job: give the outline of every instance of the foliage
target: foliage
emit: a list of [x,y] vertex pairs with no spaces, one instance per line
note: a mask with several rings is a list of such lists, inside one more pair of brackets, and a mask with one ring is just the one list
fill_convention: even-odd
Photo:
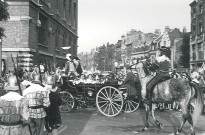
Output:
[[[0,1],[0,21],[5,21],[9,19],[8,6],[9,5],[5,2]],[[0,29],[0,39],[2,36],[6,36],[4,34],[4,30],[1,26]]]
[[180,58],[180,63],[183,67],[188,68],[189,68],[190,54],[190,45],[189,47],[190,41],[190,35],[191,34],[187,33],[183,35],[183,45],[181,47],[182,52],[182,56]]

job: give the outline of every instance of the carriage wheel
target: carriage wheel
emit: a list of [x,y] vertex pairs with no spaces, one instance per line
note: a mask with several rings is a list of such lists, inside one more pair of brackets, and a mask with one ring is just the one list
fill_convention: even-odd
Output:
[[73,109],[75,105],[75,101],[73,95],[71,93],[64,91],[60,92],[60,94],[62,99],[62,103],[60,107],[58,108],[60,108],[60,112],[69,112]]
[[104,86],[106,87],[101,88],[98,92],[96,96],[96,104],[99,111],[104,115],[108,117],[113,117],[119,114],[122,110],[123,106],[123,102],[125,102],[123,100],[122,93],[117,89],[113,87],[109,86]]
[[136,97],[129,97],[125,100],[124,107],[124,112],[126,113],[130,113],[136,111],[138,109],[140,102],[138,98]]

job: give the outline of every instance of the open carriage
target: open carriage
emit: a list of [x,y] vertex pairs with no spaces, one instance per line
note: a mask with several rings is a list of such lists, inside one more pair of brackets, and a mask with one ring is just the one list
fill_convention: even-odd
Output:
[[104,84],[100,83],[88,84],[85,83],[73,84],[73,82],[69,80],[69,78],[63,75],[62,80],[61,91],[60,93],[63,100],[63,102],[61,106],[60,107],[60,111],[63,112],[69,112],[76,108],[84,106],[87,107],[97,107],[99,111],[100,112],[104,115],[108,117],[112,117],[117,115],[121,113],[121,112],[130,113],[136,111],[138,108],[140,103],[140,99],[136,96],[128,96],[125,88],[120,88],[120,85],[116,84]]

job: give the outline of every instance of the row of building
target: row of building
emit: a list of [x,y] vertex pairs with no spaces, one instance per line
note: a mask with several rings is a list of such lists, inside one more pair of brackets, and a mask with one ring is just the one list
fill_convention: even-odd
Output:
[[[89,61],[93,61],[96,59],[100,62],[91,62],[94,64],[91,68],[96,67],[93,69],[109,70],[109,68],[105,68],[111,66],[114,70],[114,63],[118,62],[118,66],[122,66],[130,63],[134,59],[139,59],[150,58],[151,63],[152,61],[153,63],[158,55],[157,50],[162,46],[170,47],[172,53],[171,58],[171,68],[189,68],[190,71],[204,67],[205,59],[205,11],[204,12],[205,6],[205,0],[194,0],[190,5],[191,11],[190,15],[191,21],[191,31],[188,33],[185,27],[181,30],[177,28],[169,28],[167,25],[162,33],[157,28],[154,33],[145,33],[141,31],[131,30],[127,34],[122,36],[115,44],[107,44],[95,49],[94,52],[92,50],[92,55],[97,49],[97,54],[91,56],[99,58],[93,58]],[[112,53],[112,57],[110,57],[108,49],[110,45],[115,49]],[[84,56],[81,53],[80,56]]]
[[[87,69],[91,68],[96,70],[107,71],[111,71],[116,69],[117,68],[123,67],[126,65],[130,65],[135,60],[139,60],[147,58],[152,62],[154,62],[156,58],[159,55],[157,50],[162,46],[170,47],[172,52],[171,59],[171,68],[187,68],[189,65],[189,59],[186,60],[188,61],[183,61],[185,56],[190,54],[189,53],[189,37],[190,33],[187,33],[185,26],[181,32],[178,28],[170,29],[167,25],[163,33],[158,29],[156,29],[154,33],[145,33],[141,31],[137,31],[133,29],[129,31],[126,35],[122,35],[120,40],[115,44],[110,44],[108,43],[97,48],[92,50],[90,54],[89,52],[89,57],[84,57],[88,55],[88,53],[84,54],[83,53],[79,54],[80,59],[81,57],[82,64],[86,65]],[[91,65],[87,65],[86,61],[88,61],[93,64]],[[185,53],[187,52],[188,54]]]
[[7,21],[0,22],[0,26],[6,29],[4,33],[6,37],[2,38],[2,54],[3,68],[7,70],[13,70],[13,65],[11,59],[11,55],[18,61],[18,65],[23,68],[28,70],[32,67],[39,62],[41,63],[50,70],[51,70],[57,66],[63,67],[66,60],[66,54],[70,53],[73,55],[77,55],[78,41],[78,0],[3,0],[9,4],[8,10],[11,18]]

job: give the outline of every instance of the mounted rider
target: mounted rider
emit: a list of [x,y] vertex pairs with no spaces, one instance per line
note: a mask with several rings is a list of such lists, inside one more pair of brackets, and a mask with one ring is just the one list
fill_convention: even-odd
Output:
[[150,103],[152,98],[153,89],[158,83],[166,80],[170,78],[169,72],[170,64],[171,51],[170,48],[163,46],[159,49],[160,51],[160,56],[158,58],[157,57],[155,62],[150,68],[150,70],[155,71],[156,71],[156,75],[147,83],[146,90],[147,95],[145,99],[145,103],[146,102]]

